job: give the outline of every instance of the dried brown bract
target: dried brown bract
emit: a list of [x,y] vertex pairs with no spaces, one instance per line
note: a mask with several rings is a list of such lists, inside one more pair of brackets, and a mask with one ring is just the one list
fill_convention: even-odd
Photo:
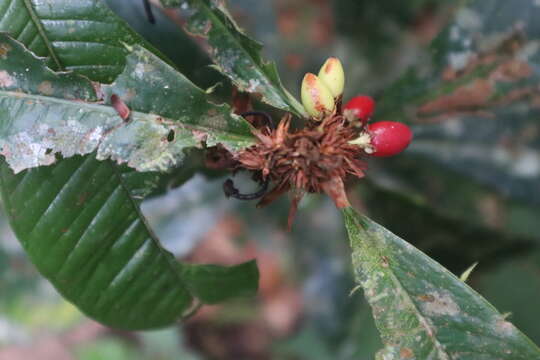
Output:
[[257,144],[241,151],[233,156],[239,163],[238,167],[261,172],[264,180],[269,179],[275,184],[274,188],[261,199],[258,206],[263,206],[271,202],[284,193],[290,191],[292,195],[292,204],[289,216],[289,227],[291,226],[299,201],[306,192],[313,193],[326,193],[333,199],[337,207],[341,208],[349,206],[344,185],[345,178],[350,174],[359,178],[363,177],[366,164],[362,159],[365,153],[362,147],[348,143],[357,138],[363,129],[355,126],[345,119],[342,115],[336,114],[329,115],[320,122],[310,122],[306,128],[296,131],[290,129],[291,116],[288,114],[283,117],[275,130],[266,127],[254,130],[254,134],[260,140]]

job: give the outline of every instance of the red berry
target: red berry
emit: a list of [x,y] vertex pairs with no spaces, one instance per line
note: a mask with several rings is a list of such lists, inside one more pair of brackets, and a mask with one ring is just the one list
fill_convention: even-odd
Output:
[[373,115],[375,108],[375,102],[370,96],[361,95],[352,98],[344,107],[344,110],[348,110],[352,111],[355,116],[360,119],[364,122],[367,122],[369,118]]
[[373,123],[368,126],[368,130],[371,136],[371,143],[375,151],[372,155],[374,156],[381,157],[393,156],[403,151],[411,142],[413,135],[409,127],[403,123],[390,121],[382,121]]

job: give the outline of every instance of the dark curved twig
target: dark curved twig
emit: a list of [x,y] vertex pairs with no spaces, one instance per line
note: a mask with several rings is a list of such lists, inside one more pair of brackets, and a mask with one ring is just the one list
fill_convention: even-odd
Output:
[[152,11],[152,6],[151,8],[150,0],[143,0],[143,4],[147,19],[151,24],[155,24],[156,22],[154,15]]
[[234,185],[233,179],[227,179],[223,185],[224,194],[228,197],[232,197],[239,200],[252,200],[260,198],[266,194],[269,184],[269,179],[265,180],[262,184],[260,189],[257,192],[249,194],[244,194],[240,193],[238,189]]
[[272,118],[268,113],[260,111],[249,111],[247,112],[242,113],[239,115],[243,117],[250,116],[262,116],[265,118],[267,125],[268,126],[273,129],[275,129],[275,125]]

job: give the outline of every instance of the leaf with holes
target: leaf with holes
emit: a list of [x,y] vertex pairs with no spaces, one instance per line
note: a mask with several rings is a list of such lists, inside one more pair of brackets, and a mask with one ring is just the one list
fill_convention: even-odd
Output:
[[76,157],[65,160],[53,167],[42,167],[14,176],[9,168],[3,163],[1,174],[1,184],[3,201],[14,230],[31,259],[43,275],[49,279],[63,296],[74,303],[86,314],[107,325],[127,329],[141,329],[168,325],[180,318],[189,308],[192,298],[176,267],[176,260],[162,248],[147,227],[135,204],[130,198],[128,189],[118,180],[121,175],[112,163],[98,161],[90,156],[83,159]]
[[[94,155],[59,160],[55,165],[26,170],[15,176],[6,163],[2,162],[0,176],[3,202],[13,228],[36,266],[66,298],[78,306],[83,312],[107,325],[129,329],[144,329],[167,325],[177,321],[189,308],[193,298],[186,286],[194,279],[182,276],[182,267],[167,251],[163,250],[140,214],[137,202],[160,181],[157,173],[134,173],[107,161],[97,161]],[[49,65],[55,70],[71,69],[89,76],[92,80],[111,81],[123,70],[128,49],[121,42],[132,45],[139,44],[153,50],[119,20],[99,1],[76,2],[56,0],[45,3],[36,1],[0,0],[0,30],[11,32],[38,55],[47,57]],[[76,82],[76,91],[66,92],[93,101],[93,96],[87,82],[71,75],[57,75],[50,72],[45,74],[45,83],[29,84],[28,94],[35,96],[41,92],[64,95],[72,82]],[[228,272],[227,280],[230,287],[222,299],[241,294],[252,293],[257,286],[255,276],[248,285],[244,277],[237,283]],[[17,49],[13,46],[0,49],[0,57],[10,54],[5,50]],[[62,86],[57,88],[51,83],[61,77]],[[219,268],[214,274],[218,280],[225,269]],[[101,109],[110,107],[97,104],[84,104],[97,106]],[[197,295],[202,302],[207,301],[202,295]],[[12,109],[2,107],[2,113]],[[251,273],[257,273],[252,263]],[[34,122],[32,115],[25,119]],[[203,279],[209,279],[208,270]],[[67,104],[72,102],[57,98]],[[10,124],[2,122],[2,128]]]
[[[110,82],[120,74],[125,65],[125,58],[129,52],[125,45],[141,45],[164,59],[150,44],[129,28],[125,22],[120,19],[101,1],[82,1],[56,0],[45,3],[32,0],[0,0],[0,31],[7,32],[27,46],[31,51],[39,56],[47,58],[47,64],[52,70],[59,71],[68,69],[78,73],[83,74],[95,81]],[[147,193],[160,182],[158,175],[149,176],[136,173],[138,177],[145,176],[146,189],[142,192]]]
[[301,116],[307,116],[303,106],[282,86],[275,64],[265,62],[260,55],[262,45],[247,36],[239,27],[229,14],[223,1],[197,0],[160,0],[164,6],[180,6],[183,12],[188,16],[187,31],[194,35],[206,38],[210,48],[209,52],[218,70],[230,78],[239,89],[246,92],[260,94],[261,100],[277,108],[294,113]]
[[[236,150],[250,145],[253,139],[247,122],[232,113],[228,106],[211,104],[207,100],[207,95],[179,73],[143,48],[136,47],[128,57],[124,72],[110,85],[100,87],[81,76],[70,74],[56,74],[46,68],[42,60],[35,57],[14,40],[0,33],[0,45],[6,54],[0,59],[0,79],[0,103],[5,110],[0,115],[3,125],[0,131],[0,151],[15,172],[41,165],[50,165],[56,160],[55,153],[69,158],[75,154],[83,155],[96,151],[99,161],[110,158],[120,163],[125,163],[139,171],[166,171],[181,164],[186,148],[202,145],[211,146],[221,144],[230,150]],[[115,103],[123,98],[132,111],[127,114],[119,114]],[[94,87],[111,102],[112,107],[97,102],[98,98],[94,91]]]
[[523,360],[540,359],[540,350],[524,335],[501,315],[484,299],[467,285],[441,266],[414,247],[364,216],[358,214],[350,207],[342,211],[353,251],[352,258],[357,280],[371,306],[376,323],[386,347],[378,353],[378,359],[417,359],[490,360],[494,359]]

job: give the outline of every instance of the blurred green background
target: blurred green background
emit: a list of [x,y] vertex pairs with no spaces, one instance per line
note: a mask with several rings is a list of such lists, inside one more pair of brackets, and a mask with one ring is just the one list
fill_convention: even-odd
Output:
[[[540,208],[540,24],[532,20],[540,18],[540,8],[535,0],[480,0],[458,9],[457,2],[438,0],[269,0],[265,1],[233,0],[228,2],[233,16],[248,33],[264,44],[265,57],[276,61],[285,86],[296,95],[305,72],[316,72],[327,57],[336,55],[343,61],[347,76],[345,99],[361,93],[375,95],[379,106],[374,120],[406,121],[416,133],[413,145],[402,155],[392,159],[371,160],[367,179],[350,183],[348,189],[354,205],[393,232],[406,239],[458,275],[474,263],[479,263],[468,282],[536,342],[540,344],[540,258],[538,233]],[[259,297],[205,308],[184,325],[153,332],[131,333],[108,329],[94,323],[65,301],[35,272],[2,216],[0,223],[0,360],[97,359],[371,359],[381,345],[367,305],[360,292],[349,295],[353,287],[348,244],[340,216],[328,198],[310,195],[302,203],[292,232],[286,232],[287,198],[260,210],[254,204],[225,199],[220,188],[227,175],[203,170],[203,154],[194,151],[191,162],[174,175],[170,190],[145,201],[142,208],[166,248],[177,256],[194,262],[231,264],[257,257],[262,275]],[[173,60],[180,71],[203,88],[217,83],[216,100],[230,101],[231,85],[213,69],[200,43],[181,32],[182,12],[154,8],[157,24],[147,23],[141,0],[107,0],[112,9]],[[244,189],[252,185],[240,173],[235,180]]]

